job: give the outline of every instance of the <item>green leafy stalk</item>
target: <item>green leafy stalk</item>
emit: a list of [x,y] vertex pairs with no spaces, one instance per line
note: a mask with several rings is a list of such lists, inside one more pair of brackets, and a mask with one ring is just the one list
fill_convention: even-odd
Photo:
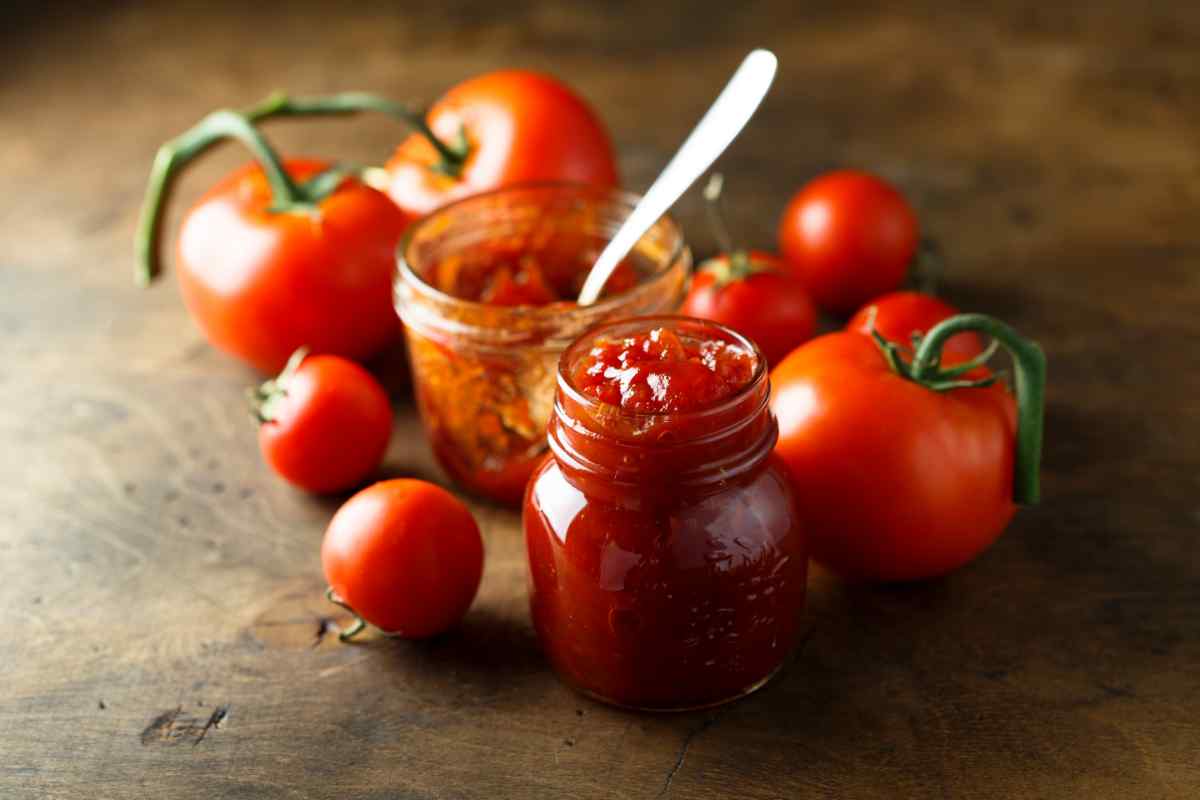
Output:
[[190,130],[161,146],[156,155],[147,187],[135,240],[136,267],[135,278],[140,285],[148,285],[160,271],[159,244],[164,206],[175,176],[184,165],[218,141],[228,138],[236,139],[249,148],[261,165],[271,188],[273,197],[272,208],[279,210],[292,209],[301,204],[304,194],[287,173],[279,157],[245,114],[225,109],[209,114]]
[[341,115],[372,111],[400,120],[428,139],[439,153],[440,160],[433,169],[456,178],[469,155],[469,143],[462,132],[453,144],[447,144],[433,134],[423,115],[403,105],[369,93],[351,92],[319,97],[293,98],[282,92],[277,92],[242,112],[225,109],[210,113],[194,127],[160,147],[153,164],[135,237],[135,279],[141,285],[149,285],[161,271],[159,252],[163,211],[176,175],[184,166],[218,142],[230,138],[238,140],[248,147],[262,166],[272,190],[272,211],[283,212],[311,209],[336,188],[346,176],[362,171],[342,167],[340,175],[328,171],[299,187],[288,175],[279,157],[256,127],[256,123],[278,117]]
[[[1020,504],[1036,504],[1040,498],[1040,465],[1043,439],[1046,360],[1043,352],[1037,344],[1023,337],[1005,323],[983,314],[960,314],[943,321],[930,330],[921,340],[909,364],[898,358],[888,362],[903,376],[937,391],[983,386],[994,381],[994,377],[977,380],[965,380],[960,377],[986,362],[993,352],[992,348],[966,364],[947,369],[940,366],[942,348],[947,340],[958,333],[973,331],[988,335],[1008,351],[1013,360],[1014,388],[1018,409],[1018,420],[1014,464],[1014,501]],[[892,343],[884,342],[885,351],[896,346]],[[884,340],[875,332],[877,343]]]

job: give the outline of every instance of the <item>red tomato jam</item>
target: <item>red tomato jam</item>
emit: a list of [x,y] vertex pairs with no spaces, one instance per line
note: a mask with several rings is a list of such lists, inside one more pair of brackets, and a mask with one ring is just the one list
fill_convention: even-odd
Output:
[[[459,482],[478,493],[510,505],[520,504],[529,476],[544,452],[546,427],[553,390],[553,360],[538,370],[540,358],[524,359],[514,352],[497,357],[480,354],[466,359],[409,330],[410,356],[417,368],[416,395],[435,455],[444,468]],[[582,247],[576,238],[561,232],[553,241],[540,243],[537,253],[522,250],[533,245],[524,239],[485,241],[476,246],[464,248],[436,263],[430,278],[437,290],[456,298],[497,307],[560,306],[564,311],[577,308],[575,301],[593,259],[583,260],[569,249]],[[629,291],[655,268],[633,256],[621,264],[605,287],[604,298]],[[506,332],[514,336],[521,332],[513,327]]]
[[[573,306],[588,272],[587,264],[581,263],[575,253],[556,252],[566,246],[575,246],[575,241],[555,242],[556,251],[535,253],[522,250],[530,244],[523,240],[492,242],[480,247],[466,249],[441,261],[437,266],[433,281],[439,290],[454,297],[495,306],[540,306],[561,303],[568,307]],[[603,296],[607,297],[626,291],[639,282],[638,269],[628,260],[619,265],[605,286]]]
[[746,386],[755,371],[754,351],[724,341],[684,339],[672,328],[659,327],[638,335],[616,339],[596,338],[587,354],[572,369],[572,383],[578,390],[604,403],[642,414],[661,414],[701,409],[712,405]]
[[797,643],[805,591],[808,554],[795,500],[782,465],[773,452],[778,429],[767,405],[769,388],[764,359],[747,339],[716,323],[677,317],[629,319],[604,326],[571,344],[560,361],[555,409],[549,427],[550,452],[534,473],[526,492],[523,520],[527,547],[532,618],[542,646],[559,675],[584,692],[606,702],[640,709],[675,710],[708,706],[741,697],[767,682]]

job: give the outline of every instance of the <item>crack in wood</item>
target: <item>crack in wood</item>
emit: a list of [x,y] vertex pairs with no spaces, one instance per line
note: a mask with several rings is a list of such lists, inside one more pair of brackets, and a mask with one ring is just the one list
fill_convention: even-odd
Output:
[[[674,763],[666,775],[663,787],[660,791],[658,797],[663,798],[669,794],[673,780],[682,767],[692,744],[696,737],[713,726],[732,706],[728,705],[709,716],[687,734],[682,743]],[[815,623],[800,638],[790,659],[794,663],[806,649],[816,631]]]
[[198,745],[206,736],[209,730],[213,728],[219,729],[222,721],[227,717],[229,709],[229,704],[217,706],[211,714],[197,737],[193,743],[193,746]]
[[152,719],[140,734],[141,743],[145,746],[155,742],[170,745],[176,745],[188,739],[192,740],[193,746],[203,741],[210,729],[218,729],[228,716],[230,704],[223,704],[216,707],[203,722],[199,718],[184,713],[182,705],[163,712]]

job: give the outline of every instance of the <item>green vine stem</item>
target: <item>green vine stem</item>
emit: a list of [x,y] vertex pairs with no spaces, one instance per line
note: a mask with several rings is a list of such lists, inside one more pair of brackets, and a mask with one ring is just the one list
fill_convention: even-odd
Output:
[[282,92],[276,92],[245,112],[247,117],[256,122],[276,117],[345,115],[371,111],[381,113],[403,122],[429,141],[439,154],[442,162],[434,168],[452,177],[457,177],[469,153],[469,146],[463,133],[453,145],[445,143],[429,128],[424,113],[413,110],[405,105],[368,92],[346,92],[326,96],[292,97]]
[[334,591],[332,587],[327,587],[325,594],[327,600],[350,613],[354,617],[355,621],[350,627],[339,632],[339,640],[343,642],[348,642],[364,630],[367,625],[366,621],[338,595]]
[[161,146],[156,155],[147,187],[135,240],[136,261],[135,278],[140,285],[148,285],[160,271],[158,252],[164,206],[170,191],[174,177],[184,165],[218,141],[229,138],[238,140],[250,149],[262,166],[272,191],[272,210],[291,210],[301,205],[304,196],[302,191],[287,173],[279,157],[246,115],[224,108],[209,114],[190,130]]
[[719,246],[728,257],[724,259],[710,259],[701,266],[700,270],[709,273],[713,276],[714,288],[719,289],[730,283],[741,280],[763,268],[753,263],[748,250],[741,248],[736,248],[725,221],[721,202],[724,180],[722,173],[713,173],[703,191],[706,215],[711,228]]
[[[369,111],[382,113],[402,121],[431,142],[441,158],[433,169],[456,178],[469,155],[469,145],[463,132],[453,145],[443,142],[429,128],[424,115],[396,102],[369,93],[351,92],[319,97],[294,98],[277,91],[257,104],[240,112],[224,108],[209,114],[191,129],[161,146],[155,157],[135,238],[135,281],[144,286],[152,282],[160,272],[159,245],[164,208],[175,177],[184,166],[218,142],[228,138],[238,139],[251,150],[264,169],[273,193],[272,212],[308,210],[340,185],[340,179],[331,171],[299,187],[287,173],[278,156],[255,126],[258,122],[277,117],[345,115]],[[343,168],[343,177],[350,172]]]
[[[1023,337],[1005,323],[983,314],[960,314],[945,320],[930,330],[922,339],[906,371],[911,379],[936,389],[938,381],[980,386],[980,382],[953,380],[966,372],[965,365],[947,370],[940,367],[941,348],[951,336],[966,331],[975,331],[989,336],[1010,352],[1014,367],[1014,388],[1018,409],[1018,421],[1014,465],[1014,502],[1027,505],[1036,504],[1040,498],[1039,474],[1043,438],[1046,361],[1043,351],[1037,344]],[[977,366],[983,361],[975,359],[972,363]]]
[[730,253],[734,250],[733,240],[728,231],[721,206],[721,199],[724,181],[723,173],[712,173],[703,191],[703,197],[705,201],[705,209],[710,227],[719,245],[725,252]]

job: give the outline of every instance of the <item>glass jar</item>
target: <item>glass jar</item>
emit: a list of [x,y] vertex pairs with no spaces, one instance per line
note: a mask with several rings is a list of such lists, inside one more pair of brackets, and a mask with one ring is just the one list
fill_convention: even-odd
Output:
[[530,474],[546,447],[546,429],[553,404],[556,367],[562,350],[585,330],[606,319],[671,311],[679,305],[692,260],[679,227],[665,216],[644,236],[626,261],[637,278],[632,287],[583,308],[568,302],[539,306],[496,306],[452,296],[436,287],[440,265],[477,264],[499,249],[577,269],[581,279],[640,198],[621,191],[575,184],[551,183],[517,186],[467,198],[444,207],[415,224],[400,247],[394,301],[405,326],[416,400],[427,436],[438,460],[454,480],[471,491],[511,505],[519,504]]
[[[769,383],[764,359],[748,340],[722,325],[680,317],[623,320],[592,331],[565,351],[558,370],[556,402],[548,434],[550,451],[529,482],[523,510],[532,618],[542,647],[558,673],[581,691],[611,704],[647,710],[685,710],[723,703],[754,691],[775,674],[797,642],[806,586],[807,552],[795,499],[782,464],[773,451],[778,429],[768,406]],[[571,384],[574,367],[596,339],[629,336],[666,325],[700,340],[718,339],[755,352],[756,370],[746,387],[712,407],[669,414],[638,414],[597,401]]]

